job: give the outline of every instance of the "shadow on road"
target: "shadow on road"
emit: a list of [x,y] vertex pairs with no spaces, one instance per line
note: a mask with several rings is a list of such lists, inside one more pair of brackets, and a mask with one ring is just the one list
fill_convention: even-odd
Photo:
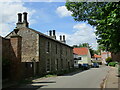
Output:
[[48,82],[44,81],[46,82],[33,82],[33,84],[40,83],[57,83],[54,81],[49,81],[51,82],[47,81]]
[[1,90],[25,90],[23,89],[32,90],[36,90],[44,86],[49,86],[44,84],[49,83],[57,83],[54,81],[43,81],[41,82],[37,81],[39,82],[35,81],[37,82],[33,82],[30,84],[25,85],[18,87],[17,87],[4,88]]
[[42,85],[34,86],[30,85],[27,87],[14,88],[10,87],[12,88],[4,88],[1,90],[25,90],[23,89],[27,90],[25,89],[30,90],[36,90],[44,86],[48,86],[46,85]]

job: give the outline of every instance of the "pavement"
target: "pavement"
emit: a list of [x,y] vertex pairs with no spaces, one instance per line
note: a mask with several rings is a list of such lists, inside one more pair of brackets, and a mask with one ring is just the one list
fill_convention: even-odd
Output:
[[103,90],[105,90],[105,88],[110,88],[116,90],[120,90],[120,77],[118,77],[118,67],[110,67],[110,70],[109,70],[105,80],[104,81],[103,89],[104,88]]

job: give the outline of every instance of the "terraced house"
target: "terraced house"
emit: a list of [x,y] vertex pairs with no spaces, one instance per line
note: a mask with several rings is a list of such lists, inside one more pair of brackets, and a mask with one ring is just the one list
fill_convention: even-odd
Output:
[[[5,44],[3,47],[3,53],[5,53],[4,49],[5,49],[4,47],[7,47],[6,51],[7,50],[9,50],[9,52],[7,55],[12,62],[11,65],[11,76],[15,76],[12,78],[15,78],[16,76],[17,79],[22,77],[26,77],[34,75],[42,75],[46,74],[50,72],[56,72],[64,70],[67,70],[73,67],[74,66],[73,55],[73,49],[71,46],[67,45],[65,39],[65,35],[61,36],[60,34],[60,40],[56,40],[55,30],[50,30],[49,32],[49,36],[37,31],[33,29],[29,28],[29,24],[27,20],[27,14],[26,12],[22,13],[24,14],[18,13],[18,21],[16,24],[16,28],[10,33],[5,37],[3,41],[8,40],[8,42],[6,43],[2,43]],[[7,56],[6,55],[4,55],[3,58]],[[23,21],[22,18],[22,14],[23,16]],[[6,46],[9,45],[9,47]]]

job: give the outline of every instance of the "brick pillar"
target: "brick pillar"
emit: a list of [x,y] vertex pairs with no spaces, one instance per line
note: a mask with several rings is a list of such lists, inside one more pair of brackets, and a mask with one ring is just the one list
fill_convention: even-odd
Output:
[[22,37],[18,35],[13,35],[15,36],[11,36],[10,40],[11,46],[11,79],[16,81],[21,79],[21,71],[22,73],[21,66],[21,47],[22,41]]

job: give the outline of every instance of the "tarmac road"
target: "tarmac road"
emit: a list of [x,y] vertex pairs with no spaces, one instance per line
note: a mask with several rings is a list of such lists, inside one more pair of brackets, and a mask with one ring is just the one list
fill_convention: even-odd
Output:
[[31,85],[35,87],[40,87],[36,89],[39,90],[41,88],[100,88],[100,85],[102,81],[105,77],[110,69],[108,66],[102,66],[99,68],[91,68],[91,69],[76,73],[77,74],[73,73],[75,74],[70,74],[63,76],[53,77],[42,79],[43,80],[39,79],[35,80],[33,84]]

